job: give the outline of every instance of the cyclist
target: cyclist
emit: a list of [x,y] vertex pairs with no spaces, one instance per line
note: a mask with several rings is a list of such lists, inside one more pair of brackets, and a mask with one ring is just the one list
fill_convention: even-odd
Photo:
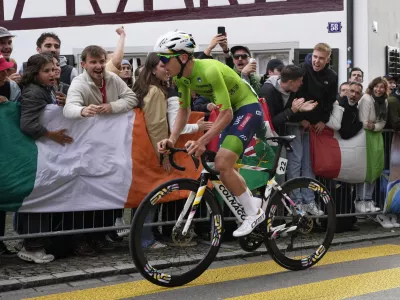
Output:
[[198,141],[188,141],[185,146],[189,155],[193,154],[198,158],[205,152],[206,146],[212,139],[221,134],[220,141],[220,147],[215,160],[215,167],[220,173],[220,179],[227,189],[237,197],[243,206],[247,216],[239,228],[232,235],[238,237],[250,234],[256,226],[265,220],[265,214],[261,208],[261,199],[253,197],[244,180],[234,168],[236,162],[241,156],[254,135],[264,128],[263,115],[256,92],[229,67],[216,60],[197,60],[192,57],[196,44],[193,38],[190,34],[180,31],[174,31],[166,34],[159,38],[154,49],[159,56],[170,76],[174,76],[180,99],[180,107],[173,130],[169,138],[158,143],[158,149],[160,153],[167,153],[167,147],[173,147],[186,124],[190,113],[191,101],[191,90],[196,93],[213,101],[220,110],[218,117],[211,128]]

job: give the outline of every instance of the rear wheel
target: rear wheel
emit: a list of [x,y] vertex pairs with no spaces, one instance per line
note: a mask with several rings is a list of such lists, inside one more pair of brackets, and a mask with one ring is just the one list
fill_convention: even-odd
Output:
[[[316,264],[326,253],[330,246],[334,236],[336,220],[335,208],[333,200],[324,185],[316,180],[302,177],[290,180],[283,184],[281,192],[277,191],[273,195],[267,206],[266,213],[267,234],[265,240],[266,246],[274,261],[284,268],[291,270],[304,270]],[[282,202],[284,198],[283,194],[287,195],[292,199],[292,192],[301,188],[303,193],[307,190],[315,196],[315,203],[318,208],[324,212],[323,215],[313,216],[307,213],[303,216],[292,213],[287,213]],[[291,226],[297,226],[297,229],[290,231]]]
[[[221,237],[223,230],[223,223],[221,209],[210,190],[206,189],[202,198],[202,206],[198,207],[191,225],[186,235],[182,233],[196,194],[199,187],[199,182],[188,179],[176,179],[161,185],[145,197],[135,214],[131,225],[130,250],[132,258],[139,272],[148,280],[157,285],[167,287],[181,286],[197,278],[210,266],[217,254],[220,246]],[[177,221],[186,204],[187,210],[181,225],[177,225]],[[201,234],[196,234],[196,228],[200,228]],[[187,201],[189,198],[190,205]],[[172,199],[180,199],[172,201]]]

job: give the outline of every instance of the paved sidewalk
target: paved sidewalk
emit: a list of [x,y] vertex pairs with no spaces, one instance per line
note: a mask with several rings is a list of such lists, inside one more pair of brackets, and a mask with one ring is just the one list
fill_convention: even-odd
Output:
[[[17,258],[2,259],[0,266],[0,292],[55,284],[99,278],[105,282],[108,282],[117,275],[131,275],[137,278],[137,272],[129,254],[128,239],[126,239],[121,243],[116,245],[116,248],[110,253],[101,254],[96,257],[79,257],[73,256],[62,259],[58,259],[50,263],[41,265],[25,262]],[[362,229],[357,232],[348,232],[335,235],[333,245],[358,242],[369,240],[380,239],[400,236],[400,228],[396,229],[384,229],[377,223],[372,220],[362,220],[358,223]],[[264,245],[254,253],[243,252],[236,241],[228,242],[222,244],[219,254],[220,259],[229,259],[241,257],[248,257],[260,255],[265,255],[266,251]]]

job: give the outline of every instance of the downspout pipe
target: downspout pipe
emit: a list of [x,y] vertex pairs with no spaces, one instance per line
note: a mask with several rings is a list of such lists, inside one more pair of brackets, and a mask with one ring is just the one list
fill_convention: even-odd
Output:
[[354,66],[354,0],[347,0],[347,72],[348,70],[347,78],[349,78],[351,70]]

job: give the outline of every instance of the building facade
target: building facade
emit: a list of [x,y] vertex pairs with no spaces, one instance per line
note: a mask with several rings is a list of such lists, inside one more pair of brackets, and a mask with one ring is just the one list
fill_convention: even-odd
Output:
[[[300,55],[320,42],[325,42],[335,49],[334,66],[343,82],[347,77],[347,68],[349,64],[363,68],[366,72],[366,79],[385,74],[385,46],[399,46],[399,42],[395,38],[399,25],[396,21],[396,12],[400,6],[400,1],[392,0],[379,1],[375,0],[167,0],[0,0],[0,26],[4,26],[17,35],[14,41],[15,48],[13,56],[20,64],[36,51],[36,40],[43,31],[51,31],[57,33],[62,40],[61,51],[63,55],[73,55],[75,65],[79,65],[81,50],[89,44],[98,44],[109,50],[113,50],[118,39],[115,28],[123,24],[127,32],[126,57],[133,58],[134,67],[142,62],[160,35],[170,30],[178,29],[192,33],[198,45],[198,51],[203,51],[216,34],[218,26],[225,26],[230,47],[240,44],[248,46],[257,60],[259,73],[265,73],[266,65],[271,58],[280,58],[286,63],[302,61]],[[354,59],[348,60],[347,1],[354,2]],[[217,45],[215,57],[222,60],[221,50]],[[373,21],[378,22],[379,32],[374,32],[372,26]],[[390,2],[394,8],[380,6],[381,2]]]

